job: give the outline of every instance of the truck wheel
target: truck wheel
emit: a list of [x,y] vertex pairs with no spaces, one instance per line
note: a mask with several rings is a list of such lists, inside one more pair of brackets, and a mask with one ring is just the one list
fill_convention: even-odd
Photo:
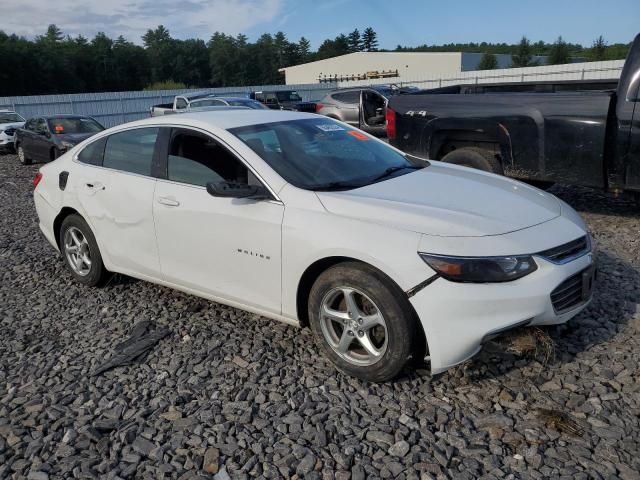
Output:
[[18,145],[17,150],[17,152],[19,160],[22,165],[30,165],[32,162],[30,158],[27,158],[24,150],[22,146],[23,145]]
[[464,166],[502,175],[503,171],[502,167],[499,161],[493,153],[482,148],[476,147],[463,147],[455,150],[449,153],[442,158],[443,162]]

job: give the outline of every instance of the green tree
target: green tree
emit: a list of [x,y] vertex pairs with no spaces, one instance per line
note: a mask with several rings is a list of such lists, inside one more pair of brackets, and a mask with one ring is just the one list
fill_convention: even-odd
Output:
[[588,56],[589,60],[594,61],[601,61],[606,60],[607,52],[607,45],[602,35],[600,35],[593,43],[591,47],[588,52]]
[[526,67],[532,65],[532,61],[531,44],[530,40],[523,36],[519,43],[517,47],[516,53],[512,55],[512,67]]
[[348,36],[348,46],[350,52],[357,52],[362,51],[363,47],[361,36],[359,31],[356,27]]
[[477,67],[478,70],[490,70],[498,68],[498,64],[496,56],[493,54],[485,52],[482,56],[479,63]]
[[300,57],[301,63],[305,63],[310,60],[311,52],[311,46],[309,40],[302,36],[298,43]]
[[560,35],[551,49],[547,62],[550,65],[565,64],[570,63],[571,59],[568,45],[563,39]]
[[373,51],[377,51],[378,47],[377,33],[371,27],[367,27],[364,31],[362,37],[362,50],[369,52]]

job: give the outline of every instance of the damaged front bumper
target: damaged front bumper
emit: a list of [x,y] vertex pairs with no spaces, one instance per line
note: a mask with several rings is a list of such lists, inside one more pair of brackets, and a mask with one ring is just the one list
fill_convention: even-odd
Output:
[[[564,265],[555,264],[539,257],[535,259],[539,268],[530,275],[511,282],[479,284],[450,282],[442,278],[437,278],[413,294],[409,299],[420,319],[427,341],[432,374],[438,374],[474,356],[481,350],[483,343],[509,330],[525,326],[561,324],[578,314],[590,303],[595,270],[593,253],[588,253]],[[563,293],[564,284],[580,290],[582,296],[574,303],[560,310],[558,298],[552,299],[552,292]]]

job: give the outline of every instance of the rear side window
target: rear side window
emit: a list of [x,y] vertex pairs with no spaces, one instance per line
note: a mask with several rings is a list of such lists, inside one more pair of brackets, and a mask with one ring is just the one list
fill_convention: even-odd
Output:
[[350,91],[348,92],[344,92],[332,94],[332,98],[340,102],[347,103],[359,103],[360,95],[360,91]]
[[117,133],[112,135],[107,138],[104,154],[103,166],[109,168],[126,172],[150,176],[156,140],[158,135],[159,128],[140,128]]
[[83,163],[98,166],[102,166],[106,142],[106,138],[102,138],[86,146],[78,155],[78,160]]

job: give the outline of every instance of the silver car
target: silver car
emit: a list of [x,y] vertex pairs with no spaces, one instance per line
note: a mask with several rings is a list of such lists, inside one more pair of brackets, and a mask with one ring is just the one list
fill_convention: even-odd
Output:
[[387,99],[384,95],[372,88],[359,88],[337,90],[329,93],[317,103],[316,113],[342,121],[377,136],[386,136],[386,122],[385,118]]

